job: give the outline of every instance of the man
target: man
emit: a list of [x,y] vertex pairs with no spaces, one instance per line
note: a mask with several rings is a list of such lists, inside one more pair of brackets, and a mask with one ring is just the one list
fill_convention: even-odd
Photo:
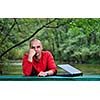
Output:
[[43,51],[43,47],[41,41],[37,39],[32,39],[30,42],[30,48],[29,53],[25,54],[23,58],[22,67],[23,72],[25,76],[33,76],[31,75],[35,76],[33,75],[37,76],[41,76],[45,77],[43,76],[55,75],[57,72],[56,64],[55,64],[52,54],[48,51]]

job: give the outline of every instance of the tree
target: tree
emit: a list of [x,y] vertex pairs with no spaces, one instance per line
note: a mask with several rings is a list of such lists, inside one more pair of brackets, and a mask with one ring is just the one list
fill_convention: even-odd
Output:
[[[4,18],[0,19],[0,42],[1,46],[0,51],[0,57],[4,58],[5,59],[12,59],[12,54],[14,58],[13,59],[21,58],[22,56],[22,52],[26,52],[26,51],[28,47],[27,41],[34,37],[37,38],[39,38],[42,42],[44,46],[44,49],[50,50],[54,56],[55,60],[60,62],[64,62],[71,63],[69,62],[76,63],[91,63],[95,62],[100,63],[99,58],[100,60],[100,19],[98,18],[9,18],[7,19]],[[20,57],[16,57],[19,55],[21,55]],[[15,54],[19,53],[18,54],[18,55]]]

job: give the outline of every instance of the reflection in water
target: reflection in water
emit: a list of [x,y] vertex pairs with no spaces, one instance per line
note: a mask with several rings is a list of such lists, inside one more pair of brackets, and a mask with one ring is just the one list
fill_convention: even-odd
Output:
[[[100,65],[98,64],[99,65],[91,64],[69,64],[72,65],[74,67],[75,67],[80,70],[83,74],[90,75],[100,75]],[[22,66],[20,65],[9,65],[11,64],[3,66],[1,64],[0,69],[0,75],[23,75],[22,70]],[[60,68],[58,66],[58,73],[68,73],[66,72]]]
[[[71,64],[72,66],[78,69],[84,73],[82,74],[93,75],[100,75],[100,65],[98,64],[99,65],[91,64]],[[58,69],[58,73],[67,73],[65,71],[59,68]]]
[[97,75],[95,74],[99,75],[100,73],[100,65],[90,64],[75,64],[72,66],[74,66],[83,72],[83,74],[88,74]]

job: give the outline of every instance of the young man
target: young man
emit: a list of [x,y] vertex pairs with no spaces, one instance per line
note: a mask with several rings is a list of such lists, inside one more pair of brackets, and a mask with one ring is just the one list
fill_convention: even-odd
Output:
[[31,75],[36,76],[42,76],[55,75],[57,72],[56,63],[55,65],[54,59],[52,55],[49,51],[43,51],[43,47],[41,41],[37,39],[32,39],[30,42],[30,48],[29,53],[25,54],[23,58],[22,67],[23,72],[25,76],[33,76]]

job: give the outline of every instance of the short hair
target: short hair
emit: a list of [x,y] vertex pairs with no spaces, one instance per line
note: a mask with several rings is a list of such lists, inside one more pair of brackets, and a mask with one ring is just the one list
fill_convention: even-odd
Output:
[[38,39],[34,38],[30,40],[29,46],[31,47],[31,42],[36,41],[40,42],[41,46],[42,45],[41,41]]

